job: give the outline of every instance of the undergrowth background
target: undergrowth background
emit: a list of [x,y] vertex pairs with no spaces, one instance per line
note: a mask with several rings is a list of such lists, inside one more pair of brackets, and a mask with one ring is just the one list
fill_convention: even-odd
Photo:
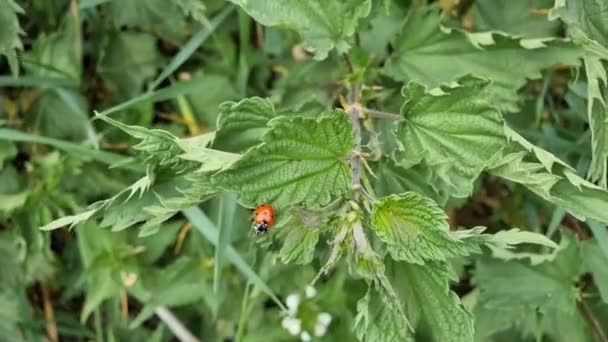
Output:
[[[366,0],[0,0],[0,341],[310,341],[608,341],[608,200],[607,183],[608,125],[606,70],[608,55],[608,3],[601,0],[420,1]],[[266,201],[276,207],[277,221],[266,236],[257,238],[251,228],[251,208]]]

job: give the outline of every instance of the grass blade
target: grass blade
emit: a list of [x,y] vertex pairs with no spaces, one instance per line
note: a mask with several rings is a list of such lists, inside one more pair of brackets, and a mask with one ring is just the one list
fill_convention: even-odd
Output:
[[68,153],[74,154],[86,160],[93,160],[110,165],[120,165],[129,169],[133,168],[125,165],[130,158],[117,154],[100,150],[96,150],[91,148],[74,143],[57,139],[41,136],[26,133],[16,130],[4,128],[5,129],[0,129],[0,140],[4,140],[20,142],[43,144],[52,146]]
[[235,193],[225,193],[220,197],[219,217],[218,222],[219,234],[215,252],[215,263],[213,288],[215,293],[217,293],[219,288],[222,266],[223,268],[225,254],[227,246],[229,245],[233,227],[234,217],[237,205],[237,198]]
[[51,88],[60,87],[75,87],[79,85],[75,80],[67,78],[55,77],[46,77],[24,76],[20,77],[6,76],[0,76],[0,87],[47,87]]
[[104,115],[108,115],[120,111],[137,104],[145,101],[158,102],[175,98],[179,96],[193,93],[200,90],[199,86],[204,80],[204,78],[196,78],[192,80],[179,82],[152,92],[148,92],[104,110],[99,114]]
[[[283,303],[279,300],[271,289],[243,259],[240,255],[229,243],[226,247],[225,256],[245,277],[251,283],[269,296],[283,311],[288,311],[287,310]],[[190,221],[195,228],[209,241],[213,244],[216,245],[219,236],[217,227],[215,225],[199,207],[192,207],[181,211]]]
[[190,38],[190,39],[171,60],[161,73],[150,86],[149,91],[154,90],[159,85],[185,62],[207,39],[215,30],[227,17],[234,9],[233,5],[229,4],[217,15],[211,20],[208,27],[204,27]]
[[248,309],[249,305],[248,304],[250,293],[251,288],[251,284],[247,283],[244,293],[241,306],[241,311],[239,317],[237,333],[235,335],[235,342],[241,342],[243,341],[248,315]]

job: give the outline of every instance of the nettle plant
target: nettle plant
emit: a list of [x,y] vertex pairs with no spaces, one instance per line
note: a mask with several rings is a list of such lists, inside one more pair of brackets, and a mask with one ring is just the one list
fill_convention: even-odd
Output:
[[[258,248],[273,254],[284,263],[308,264],[321,257],[323,264],[310,284],[318,284],[337,267],[347,267],[353,277],[367,284],[367,293],[357,302],[353,331],[363,341],[405,341],[409,340],[470,341],[516,326],[527,333],[548,334],[558,341],[560,328],[543,326],[542,316],[553,317],[551,322],[580,322],[584,317],[575,312],[584,288],[575,283],[584,272],[606,279],[604,267],[589,256],[605,258],[593,242],[583,246],[571,235],[563,234],[559,246],[545,235],[515,227],[490,233],[482,226],[454,227],[443,208],[477,194],[481,178],[524,187],[551,205],[561,208],[578,219],[608,222],[608,193],[606,189],[606,75],[603,62],[608,58],[608,25],[597,8],[607,9],[603,1],[558,1],[547,17],[537,17],[548,25],[566,25],[570,38],[527,38],[498,31],[468,32],[434,6],[409,6],[371,0],[257,1],[233,1],[263,26],[284,26],[299,33],[303,48],[316,60],[325,60],[329,71],[338,75],[327,92],[326,103],[315,98],[294,103],[271,98],[253,97],[221,104],[215,131],[183,139],[167,131],[124,124],[111,117],[111,112],[96,113],[96,117],[141,141],[132,147],[137,153],[136,166],[145,168],[145,176],[116,196],[96,203],[80,214],[64,217],[42,228],[48,230],[81,223],[87,220],[101,220],[100,226],[118,230],[136,226],[142,236],[154,234],[180,210],[191,219],[189,208],[222,193],[237,193],[241,205],[249,209],[266,202],[274,207],[278,221],[260,239],[250,232]],[[522,110],[524,99],[521,91],[531,80],[542,78],[544,70],[565,74],[578,89],[586,89],[592,160],[574,168],[521,134],[507,117]],[[450,288],[451,281],[457,280],[464,260],[476,260],[475,290],[466,296],[467,306]],[[232,232],[226,227],[212,240],[226,244]],[[606,285],[595,282],[606,301]]]

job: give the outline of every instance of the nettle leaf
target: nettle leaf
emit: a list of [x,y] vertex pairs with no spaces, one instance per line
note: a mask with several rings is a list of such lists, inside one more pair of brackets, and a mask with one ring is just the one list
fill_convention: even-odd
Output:
[[185,160],[193,161],[202,164],[201,168],[198,169],[198,173],[202,173],[225,169],[229,167],[241,157],[241,155],[208,148],[216,134],[212,132],[188,138],[177,139],[177,143],[184,153],[179,155],[179,157]]
[[[558,250],[558,245],[547,237],[538,233],[523,231],[517,228],[500,231],[492,235],[486,235],[485,245],[490,249],[494,258],[505,260],[515,260],[528,259],[533,265],[552,260],[556,257]],[[550,252],[543,251],[537,252],[527,252],[514,251],[515,247],[522,244],[534,244],[551,248]]]
[[[608,10],[608,5],[605,1],[599,0],[582,0],[576,1],[556,0],[554,6],[549,15],[550,19],[554,19],[559,18],[568,24],[570,30],[574,30],[605,47],[608,47],[608,21],[604,15]],[[575,39],[580,38],[576,33],[571,32]]]
[[588,100],[588,119],[590,127],[592,140],[592,160],[588,172],[588,176],[590,180],[595,182],[599,181],[601,185],[605,188],[607,187],[607,172],[608,167],[607,163],[608,155],[608,107],[605,105],[608,100],[608,78],[604,67],[600,58],[595,56],[585,56],[584,60],[588,86],[587,94]]
[[[138,32],[120,32],[111,36],[104,50],[98,65],[98,72],[112,89],[114,90],[119,98],[131,98],[139,95],[146,81],[155,76],[161,59],[159,52],[156,46],[156,40],[154,36],[150,34]],[[119,2],[113,0],[113,4]]]
[[[479,260],[474,280],[479,290],[474,311],[476,316],[476,341],[487,341],[492,334],[515,327],[519,330],[519,335],[531,337],[543,333],[550,336],[557,341],[580,341],[587,340],[585,332],[587,326],[576,308],[576,301],[579,297],[576,282],[585,270],[578,242],[570,235],[564,235],[557,257],[537,265],[531,265],[525,261],[516,261],[502,262],[495,259],[485,258]],[[542,325],[538,324],[542,316]]]
[[428,263],[423,266],[406,263],[398,263],[399,276],[398,285],[403,291],[407,305],[408,317],[412,317],[412,322],[416,327],[417,336],[425,336],[420,340],[431,341],[472,341],[474,333],[474,320],[472,315],[464,306],[456,294],[449,289],[449,278],[446,266],[438,263]]
[[155,32],[166,39],[176,41],[182,39],[188,32],[185,18],[187,6],[192,9],[191,15],[200,15],[200,8],[191,7],[195,0],[133,0],[129,1],[111,0],[109,5],[112,19],[117,28],[125,27],[137,27],[146,30]]
[[589,240],[582,243],[582,253],[584,262],[587,269],[593,275],[594,282],[598,289],[601,297],[604,303],[608,304],[608,267],[606,266],[608,263],[608,258],[596,243]]
[[347,52],[350,47],[350,41],[358,24],[358,20],[369,15],[371,8],[371,0],[312,0],[308,1],[290,0],[229,0],[240,6],[257,21],[266,26],[285,26],[293,29],[301,35],[304,48],[314,53],[316,59],[325,59],[330,51],[334,49],[341,53]]
[[608,20],[606,16],[608,9],[608,3],[601,0],[586,0],[574,1],[556,0],[554,8],[550,12],[550,19],[559,18],[567,24],[569,33],[573,40],[582,46],[585,50],[584,62],[588,85],[587,93],[588,101],[587,109],[590,128],[592,135],[592,162],[588,171],[588,176],[593,182],[598,181],[605,189],[607,185],[607,167],[606,160],[608,156],[608,109],[607,105],[608,97],[608,83],[606,72],[601,60],[608,60]]
[[504,150],[488,168],[489,173],[523,185],[546,200],[567,210],[579,219],[591,218],[603,222],[608,222],[608,210],[607,212],[608,195],[607,191],[577,176],[572,168],[549,152],[533,145],[511,129],[506,126],[505,131],[511,142],[508,149]]
[[364,297],[357,302],[357,315],[354,320],[353,327],[354,333],[360,341],[378,342],[403,341],[415,341],[407,318],[400,307],[401,304],[397,301],[391,300],[391,296],[387,293],[385,288],[380,284],[376,282],[369,286],[368,291]]
[[402,91],[405,101],[400,112],[405,120],[396,124],[394,133],[398,141],[399,147],[395,154],[395,160],[406,168],[424,161],[431,167],[436,169],[437,174],[449,185],[454,197],[467,197],[472,191],[474,181],[506,143],[501,115],[492,105],[483,93],[488,84],[486,81],[470,77],[459,79],[459,85],[441,87],[441,91],[428,92],[423,85],[411,83],[404,87]]
[[480,0],[473,3],[473,24],[476,31],[500,31],[528,38],[543,38],[556,36],[559,28],[559,23],[547,20],[547,16],[538,13],[538,9],[545,9],[553,6],[555,0],[512,0],[508,2],[499,2],[491,0]]
[[441,205],[447,201],[449,195],[436,186],[437,182],[429,170],[422,165],[406,168],[401,167],[390,161],[380,163],[377,170],[374,171],[377,176],[374,190],[377,195],[382,196],[386,196],[392,194],[399,194],[408,191],[413,191],[430,198],[437,203]]
[[391,77],[398,80],[414,81],[430,88],[452,81],[464,75],[472,74],[493,80],[492,86],[485,89],[492,96],[493,104],[504,110],[516,111],[518,98],[516,92],[529,79],[541,78],[541,70],[557,63],[578,65],[582,50],[571,43],[559,40],[543,39],[528,40],[513,37],[500,33],[489,32],[472,34],[454,29],[441,28],[439,11],[433,7],[423,7],[411,11],[402,29],[402,34],[398,35],[394,43],[395,49],[394,55],[386,61],[384,71]]
[[336,111],[318,118],[302,117],[279,117],[269,122],[271,130],[262,137],[262,143],[248,151],[229,169],[214,175],[216,183],[227,190],[236,191],[241,194],[241,200],[245,205],[252,206],[265,202],[272,203],[277,209],[293,204],[303,202],[310,206],[323,206],[329,203],[332,196],[337,197],[347,192],[351,183],[351,173],[349,159],[354,143],[351,124],[344,112]]
[[313,261],[314,253],[327,213],[308,211],[297,207],[290,210],[289,217],[280,232],[286,235],[283,245],[279,253],[282,262],[286,263],[307,264]]
[[245,150],[258,143],[261,136],[269,130],[267,123],[276,116],[274,107],[268,99],[264,99],[256,97],[241,100],[238,102],[226,102],[221,104],[218,109],[220,113],[217,123],[217,132],[214,144],[216,148],[233,152],[240,152]]
[[374,204],[371,219],[372,228],[378,236],[386,245],[389,252],[394,260],[401,260],[422,265],[428,260],[444,261],[455,256],[463,256],[481,252],[479,244],[470,244],[456,237],[450,232],[445,213],[432,200],[413,192],[407,192],[401,195],[392,195],[381,199]]
[[128,125],[113,119],[106,115],[95,112],[96,117],[122,130],[126,133],[142,141],[131,147],[142,154],[146,168],[167,168],[179,173],[192,170],[197,165],[193,162],[179,157],[184,152],[180,146],[177,137],[167,131],[159,129],[148,129],[140,126]]
[[0,55],[6,55],[12,70],[16,74],[18,69],[17,66],[17,59],[16,50],[24,48],[18,34],[22,34],[17,14],[25,11],[13,0],[0,0],[0,26],[3,30],[0,30]]
[[79,55],[77,46],[80,42],[81,38],[78,34],[78,29],[71,20],[67,20],[61,29],[48,35],[44,34],[40,35],[33,44],[32,49],[24,54],[23,63],[29,74],[44,77],[49,77],[70,78],[79,82],[81,78],[82,64],[81,56]]
[[474,279],[480,291],[479,304],[485,307],[499,309],[518,309],[529,311],[540,309],[544,311],[557,310],[567,313],[574,312],[576,308],[577,293],[576,282],[579,276],[584,270],[583,261],[580,248],[576,240],[565,234],[557,256],[554,260],[536,265],[532,265],[525,261],[504,261],[488,258],[482,258],[478,263]]

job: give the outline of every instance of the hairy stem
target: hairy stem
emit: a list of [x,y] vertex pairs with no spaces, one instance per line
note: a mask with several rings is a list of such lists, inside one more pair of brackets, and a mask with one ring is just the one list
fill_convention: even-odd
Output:
[[[355,145],[351,159],[353,197],[357,199],[361,185],[360,166],[361,150],[361,123],[360,121],[362,112],[361,111],[360,101],[361,95],[361,85],[357,82],[353,82],[348,89],[348,112],[351,118],[355,141]],[[344,61],[350,73],[354,74],[354,65],[347,54],[343,54]]]
[[353,175],[352,182],[353,190],[357,193],[361,185],[360,172],[361,144],[361,124],[360,120],[361,114],[361,110],[359,105],[360,91],[358,84],[353,84],[350,89],[348,98],[349,106],[349,114],[351,119],[355,140],[355,145],[351,159],[352,177]]
[[155,313],[169,328],[175,336],[180,342],[200,342],[183,324],[169,309],[163,306],[160,306],[155,309]]
[[405,120],[401,115],[393,113],[372,109],[367,108],[363,108],[363,111],[367,113],[369,116],[381,119],[392,121],[403,121]]

